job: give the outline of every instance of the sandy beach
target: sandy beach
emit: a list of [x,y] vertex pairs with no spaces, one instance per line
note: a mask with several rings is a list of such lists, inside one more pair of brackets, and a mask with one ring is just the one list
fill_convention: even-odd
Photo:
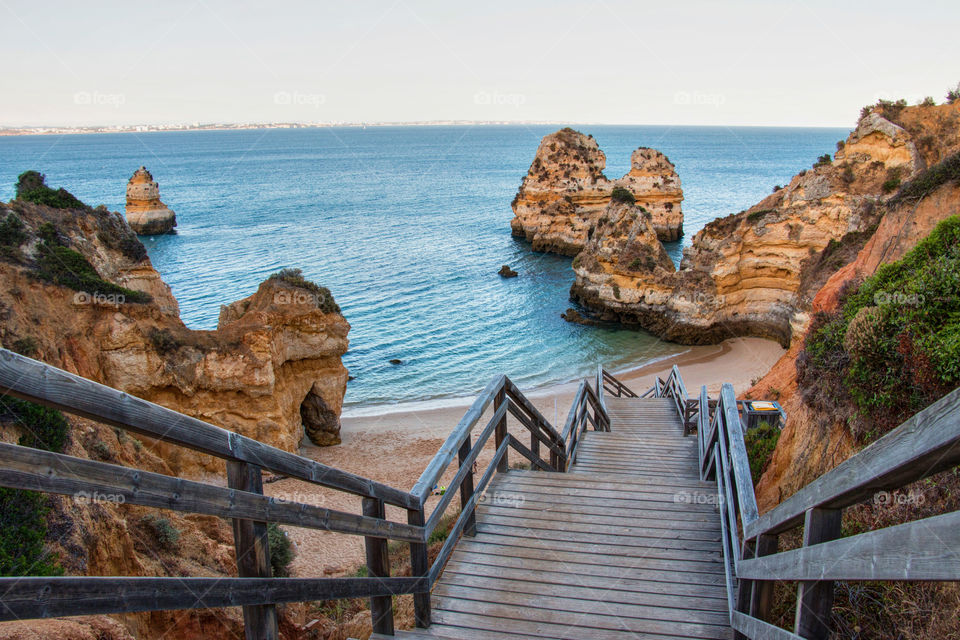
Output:
[[[416,482],[423,470],[463,415],[473,398],[466,398],[443,407],[406,409],[401,405],[379,415],[342,418],[341,445],[330,447],[303,446],[301,453],[320,462],[374,479],[400,489],[409,490]],[[652,386],[656,377],[665,378],[674,364],[679,367],[689,392],[694,393],[705,383],[713,396],[722,382],[731,382],[739,395],[749,388],[752,380],[763,375],[785,351],[776,342],[755,338],[735,338],[716,345],[691,347],[685,352],[650,365],[616,372],[619,379],[638,394]],[[297,547],[297,557],[292,566],[294,575],[335,575],[353,570],[364,559],[363,538],[304,529],[286,528]],[[271,495],[354,513],[360,513],[360,498],[289,479],[266,484],[265,491]],[[545,417],[561,429],[577,386],[572,383],[531,390],[527,395]],[[406,523],[406,513],[388,506],[387,515],[394,520]],[[480,457],[480,467],[484,468],[492,452],[492,441]],[[522,427],[511,417],[509,430],[520,437]],[[455,470],[451,468],[445,476],[448,481]]]

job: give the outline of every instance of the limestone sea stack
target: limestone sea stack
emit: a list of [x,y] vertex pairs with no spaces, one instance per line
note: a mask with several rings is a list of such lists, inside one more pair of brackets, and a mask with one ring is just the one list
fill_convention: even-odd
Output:
[[633,194],[637,204],[646,209],[650,213],[652,223],[659,239],[663,241],[677,241],[682,234],[683,216],[680,203],[684,199],[679,177],[674,166],[664,154],[655,149],[642,147],[635,150],[631,157],[631,170],[616,185],[625,188]]
[[885,203],[896,195],[897,188],[943,156],[939,151],[956,144],[959,104],[888,109],[882,106],[866,111],[849,137],[838,143],[836,156],[824,155],[813,168],[800,172],[788,184],[745,211],[712,221],[696,234],[677,271],[659,259],[632,258],[639,235],[610,225],[599,225],[574,263],[575,279],[570,298],[592,311],[596,319],[640,326],[668,340],[690,344],[716,343],[730,337],[749,335],[772,338],[786,346],[805,332],[810,320],[812,298],[834,270],[860,251],[882,218]]
[[170,233],[176,225],[175,214],[159,199],[159,187],[148,170],[142,165],[132,176],[128,182],[126,194],[126,217],[128,223],[135,233],[142,235],[157,235]]
[[569,128],[565,128],[543,138],[528,172],[523,180],[512,205],[515,216],[511,222],[512,234],[532,243],[534,250],[574,256],[586,245],[591,229],[603,214],[615,188],[620,187],[628,190],[639,205],[650,211],[654,226],[663,241],[676,240],[682,233],[682,214],[680,204],[683,198],[680,182],[674,167],[663,154],[653,149],[639,148],[633,154],[631,171],[620,180],[611,181],[603,173],[606,157],[594,138]]

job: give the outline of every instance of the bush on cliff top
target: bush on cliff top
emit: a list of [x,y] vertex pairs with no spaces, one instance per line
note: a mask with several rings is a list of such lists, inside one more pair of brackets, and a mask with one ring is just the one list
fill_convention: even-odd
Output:
[[930,234],[899,261],[880,267],[875,274],[846,295],[839,310],[833,314],[817,313],[807,335],[804,350],[797,359],[798,382],[805,399],[812,405],[845,419],[853,435],[863,442],[872,441],[954,388],[960,381],[960,215],[941,222]]
[[922,171],[913,179],[902,186],[889,202],[892,207],[905,201],[922,199],[939,187],[949,182],[960,182],[960,151],[947,157],[938,163]]
[[306,291],[313,295],[319,308],[326,313],[340,313],[340,307],[337,305],[333,296],[329,289],[316,284],[304,278],[302,274],[302,270],[298,268],[286,268],[269,276],[268,280],[276,280],[301,289]]
[[89,206],[85,204],[63,188],[53,189],[45,184],[45,175],[36,171],[30,170],[19,174],[16,189],[16,199],[61,209],[79,209],[90,210]]
[[147,303],[153,299],[149,294],[128,289],[104,280],[82,254],[61,244],[58,233],[51,223],[46,223],[38,228],[38,233],[42,239],[38,245],[37,276],[42,280],[85,293],[92,298],[109,296],[119,303]]

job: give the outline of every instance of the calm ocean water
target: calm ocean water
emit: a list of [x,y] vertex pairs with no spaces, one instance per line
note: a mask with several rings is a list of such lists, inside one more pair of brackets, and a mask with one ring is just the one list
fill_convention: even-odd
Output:
[[[351,325],[350,350],[343,360],[356,379],[348,385],[347,404],[354,406],[401,402],[475,393],[495,374],[503,371],[524,388],[570,379],[589,372],[599,360],[615,368],[661,358],[684,349],[640,332],[584,327],[561,320],[572,278],[570,259],[537,253],[510,236],[511,200],[534,155],[539,140],[558,126],[392,127],[174,132],[0,138],[0,198],[11,199],[17,174],[29,168],[45,172],[50,186],[63,186],[88,203],[123,212],[126,181],[137,167],[145,164],[160,184],[162,200],[177,213],[178,234],[144,239],[153,263],[179,299],[185,324],[196,329],[215,329],[220,305],[249,295],[266,276],[284,267],[301,267],[307,277],[331,289]],[[659,148],[676,164],[684,188],[685,237],[669,248],[674,258],[708,220],[749,207],[826,152],[849,133],[843,129],[578,126],[595,136],[608,158],[606,176],[616,178],[628,171],[630,152],[639,145]],[[505,262],[520,272],[520,278],[504,281],[495,273]]]

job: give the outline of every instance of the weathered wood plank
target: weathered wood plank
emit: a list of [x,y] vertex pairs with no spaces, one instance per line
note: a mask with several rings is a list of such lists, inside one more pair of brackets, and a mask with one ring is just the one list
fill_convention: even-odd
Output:
[[171,577],[163,578],[124,577],[2,577],[0,581],[0,621],[99,614],[128,613],[146,611],[210,608],[361,597],[371,594],[386,595],[401,595],[425,590],[427,584],[423,578],[397,577],[386,580],[375,578],[212,578]]
[[[267,522],[247,519],[234,518],[232,523],[235,545],[235,553],[238,575],[242,578],[271,578],[272,574],[267,527]],[[247,640],[277,640],[279,631],[275,604],[243,605],[245,633]],[[262,494],[262,474],[259,468],[244,462],[227,461],[227,484],[231,489],[256,494]]]
[[740,612],[733,612],[732,617],[732,622],[733,628],[748,637],[757,640],[804,640],[802,637],[768,623],[762,620],[748,616]]
[[684,607],[671,607],[652,605],[614,602],[609,600],[584,600],[578,592],[574,597],[564,596],[561,591],[552,588],[540,589],[541,593],[531,594],[506,590],[495,587],[481,587],[475,584],[468,585],[443,583],[435,588],[434,594],[438,599],[438,608],[444,608],[443,603],[448,599],[464,599],[491,604],[538,608],[556,612],[568,612],[622,619],[644,619],[667,623],[686,623],[720,625],[729,625],[729,614],[725,611],[706,611]]
[[[565,571],[563,566],[559,565],[550,570],[538,571],[535,575],[524,569],[461,562],[454,557],[448,564],[444,574],[445,581],[447,573],[463,575],[469,580],[479,577],[509,580],[529,580],[554,585],[568,585],[586,588],[601,596],[606,591],[612,589],[623,589],[635,594],[651,594],[684,598],[708,598],[718,603],[719,610],[726,611],[727,605],[722,585],[683,581],[672,582],[641,578],[610,577]],[[653,577],[658,574],[650,573]]]
[[108,495],[124,503],[219,516],[225,518],[242,518],[359,535],[369,534],[398,540],[415,541],[423,539],[423,530],[406,524],[370,518],[329,509],[181,479],[140,470],[0,442],[0,486],[93,498],[99,495]]
[[[795,634],[811,640],[826,640],[830,637],[834,587],[833,581],[799,582],[795,620]],[[812,509],[806,513],[803,537],[803,546],[808,547],[841,537],[842,510]]]
[[758,518],[758,511],[750,467],[737,407],[735,394],[732,384],[724,383],[721,389],[721,404],[724,415],[725,430],[729,447],[729,457],[733,478],[734,488],[737,498],[740,518],[743,526],[747,526]]
[[856,504],[882,490],[894,489],[957,465],[960,459],[960,387],[909,419],[889,433],[815,480],[749,525],[745,526],[745,536],[750,539],[762,533],[778,533],[799,525],[807,510],[817,507],[840,508]]
[[[390,566],[387,540],[383,538],[376,538],[367,535],[364,539],[368,574],[373,578],[390,579]],[[392,600],[391,596],[371,596],[369,600],[373,632],[392,635],[394,631],[394,626]],[[372,498],[364,498],[362,508],[364,515],[369,517],[381,519],[385,517],[385,509],[383,501]]]
[[0,389],[6,389],[10,395],[51,407],[160,440],[176,444],[224,459],[247,462],[269,470],[320,485],[364,496],[379,497],[391,504],[406,508],[419,507],[419,501],[415,496],[361,476],[355,475],[276,448],[70,373],[0,348]]
[[672,594],[665,582],[646,586],[646,590],[640,590],[635,583],[620,583],[596,578],[571,583],[569,576],[551,579],[550,574],[544,582],[540,574],[517,577],[516,573],[507,572],[497,577],[473,575],[454,571],[449,564],[441,584],[492,589],[541,596],[558,596],[588,601],[656,606],[671,609],[719,612],[726,616],[727,612],[725,599],[710,596],[706,590],[682,589],[683,594]]
[[832,541],[753,559],[741,561],[739,574],[750,579],[802,580],[876,580],[953,581],[960,577],[960,556],[956,551],[960,546],[960,511],[944,514]]

